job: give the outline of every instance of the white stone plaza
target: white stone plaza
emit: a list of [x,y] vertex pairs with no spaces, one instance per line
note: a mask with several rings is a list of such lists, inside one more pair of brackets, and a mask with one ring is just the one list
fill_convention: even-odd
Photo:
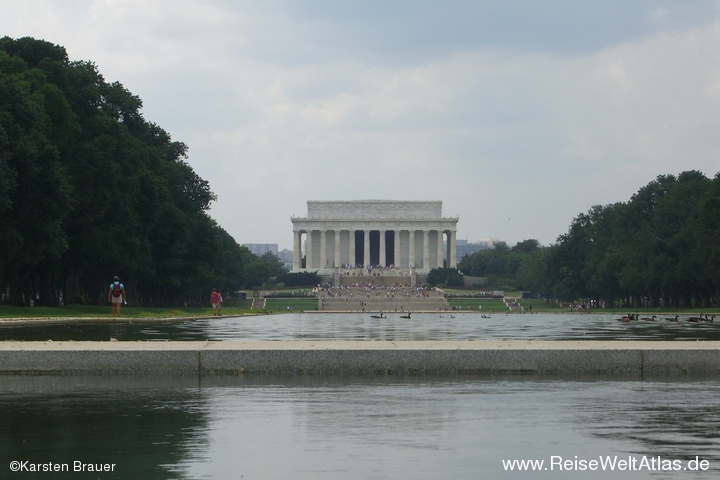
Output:
[[[456,267],[456,237],[458,218],[443,218],[442,213],[442,201],[414,201],[361,200],[357,201],[307,201],[308,214],[305,218],[292,217],[294,241],[293,256],[293,272],[308,271],[317,271],[321,274],[330,274],[337,268],[363,266],[393,267],[424,274],[437,267]],[[304,237],[306,266],[302,266],[302,251]],[[447,252],[442,251],[444,242],[447,246]]]

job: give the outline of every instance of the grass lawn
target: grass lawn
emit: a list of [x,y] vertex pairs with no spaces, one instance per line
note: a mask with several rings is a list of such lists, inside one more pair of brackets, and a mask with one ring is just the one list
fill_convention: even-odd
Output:
[[562,308],[556,307],[542,299],[519,299],[518,302],[524,309],[524,311],[528,312],[530,311],[538,313],[564,313],[570,310],[567,308]]
[[[0,318],[56,318],[111,317],[111,309],[110,305],[104,306],[71,305],[62,307],[14,307],[0,304]],[[264,313],[286,313],[289,305],[293,312],[312,311],[318,310],[316,297],[276,298],[268,297],[265,311],[251,310],[252,299],[242,300],[233,299],[225,301],[222,311],[223,315],[238,315]],[[210,307],[163,308],[135,307],[131,305],[122,307],[121,313],[123,317],[140,318],[197,317],[213,315]],[[454,296],[447,298],[451,307],[461,307],[465,312],[470,306],[472,311],[486,313],[509,312],[502,299]],[[594,309],[594,313],[620,314],[639,313],[651,315],[656,314],[720,314],[720,308],[701,308],[674,309],[648,308],[615,308],[613,309]],[[563,307],[555,307],[541,299],[519,299],[519,304],[524,308],[524,312],[543,313],[570,313],[570,309]]]
[[[65,317],[72,318],[95,317],[108,317],[112,315],[110,305],[103,306],[72,305],[61,307],[19,307],[0,305],[0,318],[34,318]],[[141,318],[195,317],[197,316],[212,315],[211,307],[161,308],[122,306],[121,313],[122,317]],[[225,302],[222,313],[226,315],[241,315],[251,312],[249,300],[232,300]]]
[[[451,308],[458,307],[462,307],[462,310],[467,310],[470,306],[472,311],[489,312],[487,313],[498,312],[508,312],[509,310],[502,299],[484,298],[474,298],[452,297],[448,297],[448,302]],[[482,308],[478,309],[480,305]]]

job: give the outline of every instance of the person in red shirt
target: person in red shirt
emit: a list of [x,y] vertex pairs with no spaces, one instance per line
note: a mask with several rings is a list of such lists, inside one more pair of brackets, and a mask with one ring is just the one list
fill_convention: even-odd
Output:
[[210,298],[211,303],[213,310],[213,315],[215,316],[219,316],[220,314],[220,295],[215,288],[214,290],[213,288]]

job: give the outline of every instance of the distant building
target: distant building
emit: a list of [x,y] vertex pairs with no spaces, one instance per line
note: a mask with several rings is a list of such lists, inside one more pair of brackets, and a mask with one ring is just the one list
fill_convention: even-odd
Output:
[[293,257],[293,250],[284,249],[279,252],[278,252],[277,256],[284,262],[289,264],[292,265]]
[[293,250],[283,249],[278,254],[278,256],[283,263],[286,269],[289,270],[292,268],[293,256]]
[[248,244],[246,243],[241,246],[247,247],[250,251],[252,253],[258,256],[261,256],[266,253],[269,252],[277,256],[278,256],[278,244]]
[[467,255],[471,255],[479,251],[494,248],[494,243],[498,241],[494,239],[481,240],[473,243],[471,243],[466,240],[457,239],[456,242],[457,259],[460,260]]
[[247,244],[241,244],[250,250],[250,252],[257,256],[261,256],[268,252],[278,257],[283,263],[286,269],[288,270],[292,267],[293,255],[292,250],[284,249],[280,251],[279,250],[278,244]]

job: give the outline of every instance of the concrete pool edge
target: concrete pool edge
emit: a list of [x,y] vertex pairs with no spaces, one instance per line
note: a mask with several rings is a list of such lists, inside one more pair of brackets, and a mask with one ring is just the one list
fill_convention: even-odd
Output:
[[19,375],[200,375],[279,374],[283,375],[328,374],[377,374],[406,373],[436,374],[471,373],[640,375],[655,374],[720,376],[720,341],[590,341],[490,340],[480,341],[215,341],[132,342],[62,341],[31,342],[13,341],[0,342],[0,375]]

